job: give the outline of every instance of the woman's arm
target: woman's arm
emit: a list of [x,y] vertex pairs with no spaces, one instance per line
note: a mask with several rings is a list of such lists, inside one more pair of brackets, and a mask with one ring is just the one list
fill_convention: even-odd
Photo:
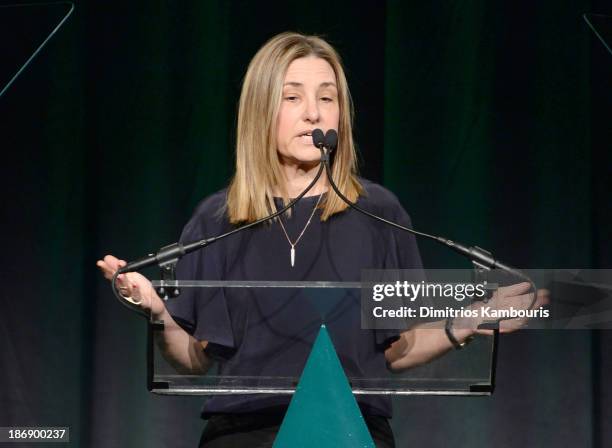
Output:
[[[446,334],[445,329],[445,321],[437,321],[420,325],[408,331],[402,333],[399,339],[392,344],[385,352],[385,356],[389,369],[393,372],[398,373],[408,369],[431,361],[449,351],[453,346]],[[463,342],[475,333],[476,329],[466,328],[465,324],[457,325],[453,330],[453,334],[459,343]]]
[[[152,318],[164,322],[164,331],[156,333],[156,342],[164,357],[180,374],[205,374],[213,362],[205,353],[206,341],[199,341],[182,329],[175,321],[167,310],[162,299],[157,294],[148,279],[137,273],[127,273],[117,276],[117,286],[123,296],[132,298],[132,303],[138,304],[141,308],[150,312]],[[118,259],[112,255],[108,255],[97,262],[97,266],[102,272],[105,278],[111,280],[116,270],[125,265],[125,261]]]
[[203,352],[207,345],[207,341],[199,341],[182,329],[174,320],[164,306],[163,313],[153,316],[155,320],[160,320],[164,322],[164,328],[163,332],[156,332],[155,340],[164,357],[175,369],[178,373],[185,374],[205,374],[214,362]]
[[[431,361],[449,351],[453,346],[448,337],[445,330],[446,321],[437,321],[416,326],[412,329],[401,334],[400,338],[391,345],[385,352],[385,356],[389,369],[396,373]],[[533,293],[529,292],[531,285],[526,282],[513,285],[499,288],[495,293],[487,305],[495,309],[504,309],[512,307],[519,309],[537,308],[550,302],[548,290],[537,290],[536,301],[532,305]],[[475,334],[492,334],[492,330],[478,330],[478,326],[484,321],[482,317],[455,318],[451,331],[459,345]],[[504,320],[500,321],[500,333],[508,333],[518,330],[526,323],[527,319],[521,318]]]

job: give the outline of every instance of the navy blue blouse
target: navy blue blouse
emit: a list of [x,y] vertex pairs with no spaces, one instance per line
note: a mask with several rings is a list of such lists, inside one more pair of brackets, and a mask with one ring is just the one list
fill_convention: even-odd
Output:
[[[177,278],[199,280],[250,280],[333,281],[360,282],[362,269],[420,269],[422,265],[415,237],[350,209],[321,222],[319,209],[296,247],[295,267],[290,264],[290,245],[278,222],[263,224],[228,237],[206,248],[183,257],[177,267]],[[206,353],[219,362],[219,375],[244,376],[299,377],[322,322],[320,305],[297,290],[274,291],[267,288],[251,288],[247,290],[235,288],[183,288],[181,296],[167,303],[168,310],[180,325],[197,339],[209,341]],[[348,378],[383,377],[387,375],[384,351],[397,335],[397,331],[361,330],[360,320],[359,291],[354,295],[345,297],[325,312],[325,323]],[[181,242],[188,242],[225,233],[233,228],[223,213],[227,190],[222,190],[202,201],[182,233]],[[262,412],[273,407],[288,405],[291,396],[287,395],[216,395],[205,402],[203,416],[218,413]],[[405,226],[411,226],[410,218],[392,193],[380,185],[360,179],[367,193],[357,201],[360,207]],[[304,228],[319,196],[304,198],[295,205],[290,218],[283,217],[284,227],[293,242]],[[384,397],[363,395],[356,397],[364,413],[391,416],[390,400]]]

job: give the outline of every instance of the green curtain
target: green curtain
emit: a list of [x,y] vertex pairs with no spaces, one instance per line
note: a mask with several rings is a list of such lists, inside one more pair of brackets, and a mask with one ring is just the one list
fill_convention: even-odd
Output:
[[[235,117],[241,80],[251,55],[270,37],[286,29],[322,34],[338,48],[344,60],[356,108],[356,131],[364,176],[384,184],[400,198],[417,229],[481,246],[519,268],[606,268],[610,262],[609,224],[610,158],[608,154],[612,59],[593,38],[581,17],[582,12],[611,12],[603,2],[416,2],[387,1],[358,4],[346,0],[320,6],[294,2],[79,2],[71,19],[0,101],[2,128],[3,245],[5,253],[0,331],[0,425],[70,425],[72,446],[195,446],[204,423],[197,417],[202,399],[152,396],[145,389],[145,323],[113,301],[108,284],[95,272],[95,260],[109,252],[130,260],[176,240],[197,202],[227,184],[232,172]],[[527,332],[501,337],[496,393],[491,398],[396,398],[394,427],[398,446],[568,446],[606,447],[610,442],[610,360],[608,332]],[[466,261],[428,242],[419,241],[426,267],[469,267]],[[6,43],[16,45],[9,30],[1,30]]]

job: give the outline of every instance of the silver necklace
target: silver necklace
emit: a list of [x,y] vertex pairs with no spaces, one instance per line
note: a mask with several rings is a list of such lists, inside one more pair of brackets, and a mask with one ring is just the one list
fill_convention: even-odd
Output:
[[291,267],[294,267],[295,261],[295,247],[298,243],[304,234],[312,219],[318,206],[323,195],[323,193],[321,193],[306,224],[297,238],[294,242],[291,241],[282,222],[280,215],[279,217],[279,223],[291,247],[290,251]]

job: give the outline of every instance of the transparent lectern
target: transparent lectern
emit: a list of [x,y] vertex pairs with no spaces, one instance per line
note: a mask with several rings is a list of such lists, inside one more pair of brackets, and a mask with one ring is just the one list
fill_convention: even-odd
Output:
[[[363,359],[364,353],[372,352],[353,345],[380,342],[392,334],[389,330],[365,330],[361,328],[360,309],[361,283],[311,281],[303,282],[267,281],[157,281],[153,286],[169,288],[179,287],[183,292],[188,288],[205,288],[210,296],[212,290],[223,291],[226,296],[234,294],[249,298],[252,302],[244,305],[252,308],[267,307],[268,313],[283,315],[284,322],[277,328],[266,328],[268,332],[284,339],[287,343],[265,352],[266,340],[255,341],[249,340],[248,344],[262,344],[258,357],[270,357],[270,364],[283,359],[281,351],[301,346],[304,364],[321,325],[325,325],[355,395],[490,395],[493,391],[496,354],[497,330],[491,335],[478,335],[473,342],[461,350],[453,350],[430,363],[399,373],[392,373],[386,368],[383,357],[373,360]],[[163,322],[150,321],[148,344],[148,388],[152,393],[175,395],[260,394],[291,394],[295,391],[303,365],[278,369],[285,374],[276,374],[274,368],[261,368],[261,374],[238,375],[226,372],[223,362],[217,364],[205,375],[180,374],[165,360],[154,342],[156,332],[163,331]],[[250,316],[248,325],[275,325],[275,315],[264,322]],[[293,320],[287,326],[287,317]],[[182,300],[180,296],[169,300]],[[260,366],[263,360],[257,359]]]

